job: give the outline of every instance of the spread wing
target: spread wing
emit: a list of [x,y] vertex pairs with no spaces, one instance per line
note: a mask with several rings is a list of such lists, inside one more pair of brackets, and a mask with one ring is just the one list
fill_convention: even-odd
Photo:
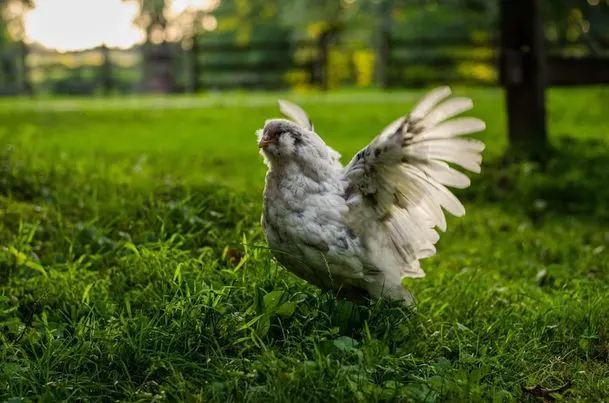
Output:
[[401,277],[421,277],[425,275],[419,264],[419,260],[435,254],[435,244],[440,238],[435,228],[446,231],[446,221],[443,209],[455,216],[462,216],[465,212],[463,205],[447,187],[466,188],[471,184],[469,178],[449,164],[457,165],[468,171],[479,173],[484,143],[461,136],[485,130],[484,121],[470,117],[452,118],[472,108],[473,104],[469,98],[454,97],[447,99],[451,94],[450,87],[439,87],[424,96],[409,114],[396,120],[385,128],[367,147],[358,152],[345,168],[345,178],[348,184],[345,196],[350,207],[349,222],[354,231],[366,246],[369,254],[368,258],[384,271],[399,272]]

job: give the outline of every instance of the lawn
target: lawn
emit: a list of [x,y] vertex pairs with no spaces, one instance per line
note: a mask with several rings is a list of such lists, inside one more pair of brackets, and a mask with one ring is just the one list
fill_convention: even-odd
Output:
[[[468,210],[465,218],[451,219],[438,245],[438,255],[423,262],[428,277],[406,282],[420,302],[413,312],[378,301],[359,308],[322,293],[279,268],[270,258],[259,224],[264,168],[256,146],[254,131],[277,112],[273,94],[221,95],[171,99],[0,101],[0,401],[260,401],[536,401],[524,387],[562,388],[552,396],[573,401],[609,400],[609,97],[607,89],[556,89],[549,92],[549,123],[554,154],[544,167],[532,163],[504,164],[506,140],[503,94],[497,89],[457,88],[456,94],[472,96],[477,105],[471,114],[485,119],[489,129],[479,137],[487,143],[482,175],[473,176],[472,188],[456,192]],[[422,91],[289,96],[308,109],[321,136],[342,154],[345,163],[392,119],[408,111]]]

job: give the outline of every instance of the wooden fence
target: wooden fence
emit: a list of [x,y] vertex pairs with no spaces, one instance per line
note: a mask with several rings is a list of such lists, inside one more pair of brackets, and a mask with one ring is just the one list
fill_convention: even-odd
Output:
[[195,42],[189,52],[191,88],[195,90],[204,89],[225,89],[230,88],[263,89],[269,90],[287,88],[290,84],[290,77],[302,76],[307,84],[316,85],[327,88],[325,73],[327,61],[327,50],[323,43],[312,41],[277,41],[275,42],[253,42],[241,45],[234,43],[199,43]]
[[576,57],[572,54],[586,52],[586,46],[569,45],[569,49],[553,48],[544,35],[543,0],[500,0],[500,29],[501,35],[499,59],[500,85],[505,88],[508,123],[508,134],[511,146],[526,158],[545,159],[549,150],[547,137],[546,88],[553,85],[581,85],[609,83],[609,48],[595,51],[596,56]]
[[[374,70],[374,59],[369,60],[367,65],[358,64],[356,55],[363,51],[352,44],[333,41],[329,38],[319,41],[300,41],[292,43],[256,42],[241,46],[236,44],[198,44],[191,50],[194,75],[196,81],[193,86],[199,88],[229,87],[274,89],[300,83],[326,89],[336,86],[351,86],[361,84],[357,78],[362,74],[362,70]],[[444,81],[477,84],[496,84],[495,49],[487,43],[475,43],[465,40],[460,41],[441,39],[420,41],[391,39],[380,52],[385,58],[382,63],[387,76],[380,79],[387,87],[414,87]],[[336,69],[343,69],[338,79]],[[371,55],[375,52],[371,49],[367,49]],[[268,57],[255,57],[263,54]],[[231,58],[226,55],[236,56]]]
[[[508,50],[501,51],[497,36],[477,41],[467,38],[424,38],[410,39],[388,38],[377,52],[333,39],[328,36],[316,41],[291,41],[279,39],[273,42],[254,42],[241,45],[234,43],[212,43],[197,41],[187,51],[177,44],[160,47],[147,46],[125,51],[101,47],[85,51],[63,54],[26,48],[18,45],[0,51],[0,94],[91,94],[130,93],[146,91],[191,92],[237,88],[273,90],[297,86],[309,86],[327,90],[338,86],[375,85],[391,88],[424,86],[436,83],[459,83],[477,85],[508,85],[519,77],[500,75],[501,71],[510,71],[517,75],[519,70],[509,67],[523,64],[522,54]],[[549,85],[577,85],[609,83],[609,58],[589,56],[575,58],[556,48],[549,51],[547,78]],[[374,80],[361,80],[362,75],[377,67],[380,61],[384,74]],[[367,58],[365,63],[358,62],[358,56],[367,52],[378,60]]]

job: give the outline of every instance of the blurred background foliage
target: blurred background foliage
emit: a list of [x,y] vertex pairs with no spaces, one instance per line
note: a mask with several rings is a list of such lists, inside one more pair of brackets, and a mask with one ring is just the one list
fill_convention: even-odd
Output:
[[[210,0],[176,14],[171,12],[171,0],[124,0],[138,5],[139,13],[134,22],[145,34],[145,42],[130,49],[109,49],[102,47],[76,52],[60,53],[36,43],[22,44],[24,39],[22,18],[27,9],[36,6],[31,0],[0,0],[0,94],[15,94],[31,92],[57,94],[126,93],[140,91],[185,92],[231,88],[262,89],[293,88],[301,90],[380,86],[387,87],[424,86],[440,80],[488,85],[497,81],[496,53],[499,0],[315,0]],[[548,0],[543,2],[546,36],[552,54],[573,57],[609,57],[609,0]]]

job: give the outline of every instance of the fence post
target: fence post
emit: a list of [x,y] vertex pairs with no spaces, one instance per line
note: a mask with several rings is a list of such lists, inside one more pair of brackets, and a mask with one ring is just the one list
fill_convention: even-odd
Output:
[[391,14],[393,5],[391,0],[384,0],[379,3],[379,17],[377,33],[375,77],[377,86],[383,89],[388,87],[389,82],[388,78],[389,72],[391,37],[391,32],[392,18]]
[[319,82],[321,85],[323,91],[327,91],[329,88],[329,79],[328,74],[329,66],[328,68],[329,51],[330,31],[324,31],[321,35],[319,41],[319,48],[320,52],[319,63]]
[[27,63],[27,59],[29,52],[29,48],[24,41],[20,42],[21,71],[21,75],[22,91],[26,94],[31,96],[34,95],[33,87],[30,78],[29,71],[29,67]]
[[103,43],[101,47],[102,59],[102,64],[100,70],[100,80],[102,89],[102,93],[106,96],[110,94],[113,88],[112,65],[110,57],[110,51],[108,47]]
[[501,0],[501,35],[500,70],[501,82],[506,90],[506,97],[510,146],[518,153],[534,157],[538,157],[545,152],[547,144],[546,121],[545,90],[547,79],[547,62],[544,50],[544,38],[540,7],[541,0]]
[[[7,87],[8,92],[15,91],[13,86],[18,83],[20,78],[18,74],[17,67],[15,63],[15,59],[18,54],[15,49],[9,46],[5,54],[5,52],[0,53],[0,83],[4,83]],[[18,92],[19,88],[16,89]]]
[[195,93],[199,91],[200,87],[199,81],[200,77],[199,53],[198,40],[198,34],[195,32],[192,36],[190,49],[188,53],[189,71],[189,92]]

